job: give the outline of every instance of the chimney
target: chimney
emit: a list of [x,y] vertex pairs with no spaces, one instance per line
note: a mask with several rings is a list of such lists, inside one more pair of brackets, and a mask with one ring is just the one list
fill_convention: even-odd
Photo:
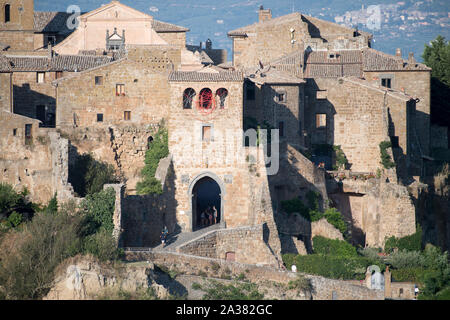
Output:
[[415,53],[411,52],[410,51],[408,59],[408,63],[413,64],[417,63],[416,62],[415,57],[414,59],[414,54]]
[[212,50],[212,43],[211,39],[208,39],[206,42],[206,50]]
[[262,22],[270,20],[272,17],[272,13],[270,9],[264,9],[264,8],[261,4],[259,11],[259,22]]
[[396,51],[395,56],[396,54],[396,56],[401,58],[402,57],[402,53],[400,48],[397,48]]

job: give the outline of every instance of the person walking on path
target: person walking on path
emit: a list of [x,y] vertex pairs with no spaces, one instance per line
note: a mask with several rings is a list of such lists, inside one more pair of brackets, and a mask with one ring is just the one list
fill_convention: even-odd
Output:
[[168,231],[167,227],[165,225],[161,233],[161,236],[160,236],[163,247],[167,246],[166,245],[166,240],[169,232]]

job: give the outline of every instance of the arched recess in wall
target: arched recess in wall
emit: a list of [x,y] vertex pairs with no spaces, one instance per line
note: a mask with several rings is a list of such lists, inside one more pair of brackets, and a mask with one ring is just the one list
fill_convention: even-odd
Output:
[[229,94],[227,89],[223,88],[219,88],[216,92],[217,104],[220,109],[224,109],[225,107],[226,100]]
[[[218,222],[223,228],[225,225],[225,198],[226,190],[223,181],[215,174],[211,172],[206,172],[197,176],[190,184],[188,191],[188,197],[190,204],[189,225],[192,232],[202,228],[200,217],[202,211],[209,206],[216,206],[218,213]],[[202,190],[199,189],[204,185]],[[199,194],[200,191],[203,194]],[[217,191],[214,189],[217,188]]]
[[207,88],[205,88],[200,91],[199,95],[198,104],[198,108],[201,110],[207,110],[214,109],[215,107],[215,100],[212,93],[211,89]]
[[192,109],[193,102],[196,95],[196,93],[194,89],[192,88],[188,88],[184,91],[183,96],[183,109]]

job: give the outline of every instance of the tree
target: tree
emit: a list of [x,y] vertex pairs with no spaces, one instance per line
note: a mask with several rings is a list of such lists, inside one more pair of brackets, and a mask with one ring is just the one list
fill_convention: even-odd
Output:
[[436,78],[450,87],[450,43],[443,37],[439,35],[435,40],[431,41],[430,45],[426,45],[422,57],[424,59],[424,63],[432,69],[431,77]]

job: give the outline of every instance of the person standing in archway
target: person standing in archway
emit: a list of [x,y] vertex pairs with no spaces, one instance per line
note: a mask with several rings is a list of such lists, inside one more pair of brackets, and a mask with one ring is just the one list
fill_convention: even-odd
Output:
[[213,212],[214,224],[217,224],[218,222],[218,212],[215,206],[213,206]]
[[207,220],[206,216],[205,211],[202,211],[201,214],[201,226],[203,227],[207,225]]
[[213,223],[213,215],[211,207],[208,207],[208,211],[207,212],[209,221],[209,225],[210,227]]

